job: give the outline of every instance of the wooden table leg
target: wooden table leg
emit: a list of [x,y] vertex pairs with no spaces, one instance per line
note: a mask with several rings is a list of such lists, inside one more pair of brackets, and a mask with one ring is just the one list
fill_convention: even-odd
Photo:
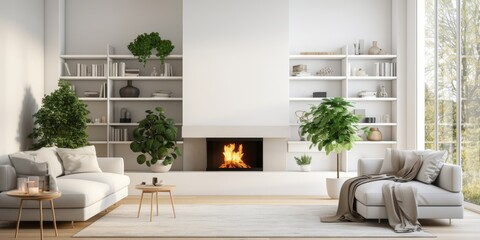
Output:
[[174,216],[175,219],[176,217],[176,216],[174,204],[172,194],[170,189],[169,193],[172,207]]
[[15,236],[15,238],[17,238],[19,230],[20,220],[21,222],[21,217],[23,206],[23,199],[21,199],[20,201],[19,214],[18,212],[17,224]]
[[51,199],[50,201],[51,209],[53,220],[54,227],[55,231],[55,236],[58,237],[58,232],[56,222],[56,217],[55,213],[53,200]]
[[152,222],[153,208],[154,194],[155,193],[151,192],[151,201],[150,216],[150,222]]
[[141,197],[138,210],[137,217],[138,219],[139,217],[139,216],[141,208],[144,195],[144,191],[142,191]]
[[157,216],[159,216],[159,209],[158,211],[159,206],[158,193],[157,191],[156,194],[156,204]]
[[39,204],[40,218],[40,234],[41,238],[39,239],[43,240],[43,213],[42,200],[39,200]]

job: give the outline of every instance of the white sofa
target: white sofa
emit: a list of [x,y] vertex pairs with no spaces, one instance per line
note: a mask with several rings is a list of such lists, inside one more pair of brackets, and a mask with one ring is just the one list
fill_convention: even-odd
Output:
[[[444,164],[436,180],[431,184],[426,184],[415,180],[404,183],[415,187],[417,191],[418,215],[419,219],[459,219],[463,218],[463,205],[464,199],[462,191],[462,172],[460,166],[448,164]],[[382,190],[382,186],[385,182],[385,180],[361,184],[357,189],[355,193],[357,212],[367,219],[386,219],[387,215],[383,199]],[[359,159],[357,169],[359,175],[374,174],[378,174],[383,163],[383,159],[366,158]]]
[[[58,189],[62,192],[62,196],[54,200],[54,204],[57,221],[85,221],[129,195],[128,194],[128,187],[130,180],[128,176],[124,175],[124,163],[122,158],[98,158],[98,164],[102,172],[82,173],[61,176],[56,178]],[[12,197],[6,195],[5,190],[16,188],[16,174],[13,165],[0,165],[0,191],[5,191],[0,193],[0,221],[17,221],[20,199]],[[22,221],[38,221],[39,218],[38,201],[25,201],[22,213]],[[43,206],[44,210],[44,219],[47,221],[52,219],[49,202],[45,201]]]

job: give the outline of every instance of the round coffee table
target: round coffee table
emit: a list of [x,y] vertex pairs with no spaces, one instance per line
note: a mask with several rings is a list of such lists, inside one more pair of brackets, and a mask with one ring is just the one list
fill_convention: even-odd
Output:
[[53,199],[59,198],[61,196],[61,192],[41,192],[37,194],[31,194],[20,192],[16,190],[13,190],[6,193],[9,196],[19,198],[20,200],[19,212],[17,221],[17,225],[16,229],[15,238],[18,236],[19,228],[23,206],[23,202],[26,200],[34,200],[39,202],[40,220],[39,218],[40,224],[40,234],[42,240],[43,238],[43,212],[42,201],[50,201],[51,208],[54,226],[55,232],[55,236],[58,236],[58,232],[57,230],[55,213]]
[[142,191],[141,197],[138,210],[137,217],[138,219],[139,217],[143,199],[145,193],[150,193],[151,195],[151,199],[150,218],[150,222],[152,222],[152,218],[153,206],[154,196],[156,199],[156,212],[158,217],[158,193],[161,192],[168,192],[170,196],[171,205],[173,210],[174,218],[176,218],[175,208],[174,205],[172,194],[171,190],[177,186],[173,185],[164,185],[160,186],[148,185],[136,185],[136,189],[138,189]]

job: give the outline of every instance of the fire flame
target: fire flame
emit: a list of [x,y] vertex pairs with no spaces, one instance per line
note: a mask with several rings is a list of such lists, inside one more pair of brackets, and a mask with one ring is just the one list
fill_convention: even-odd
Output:
[[243,154],[244,156],[243,150],[243,146],[241,143],[239,146],[238,151],[235,151],[235,143],[231,144],[224,145],[224,153],[223,151],[224,159],[224,163],[218,168],[252,168],[242,160]]

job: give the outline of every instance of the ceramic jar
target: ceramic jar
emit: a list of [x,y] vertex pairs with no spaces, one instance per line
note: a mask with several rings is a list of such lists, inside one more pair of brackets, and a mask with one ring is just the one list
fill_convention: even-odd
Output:
[[365,70],[364,70],[361,68],[359,68],[356,72],[356,76],[366,76],[366,74]]
[[382,134],[378,128],[370,128],[370,132],[367,137],[367,140],[372,141],[381,141],[382,139]]
[[372,43],[372,47],[369,48],[368,53],[370,55],[378,55],[383,54],[385,53],[383,49],[379,48],[377,45],[377,41],[373,41]]

